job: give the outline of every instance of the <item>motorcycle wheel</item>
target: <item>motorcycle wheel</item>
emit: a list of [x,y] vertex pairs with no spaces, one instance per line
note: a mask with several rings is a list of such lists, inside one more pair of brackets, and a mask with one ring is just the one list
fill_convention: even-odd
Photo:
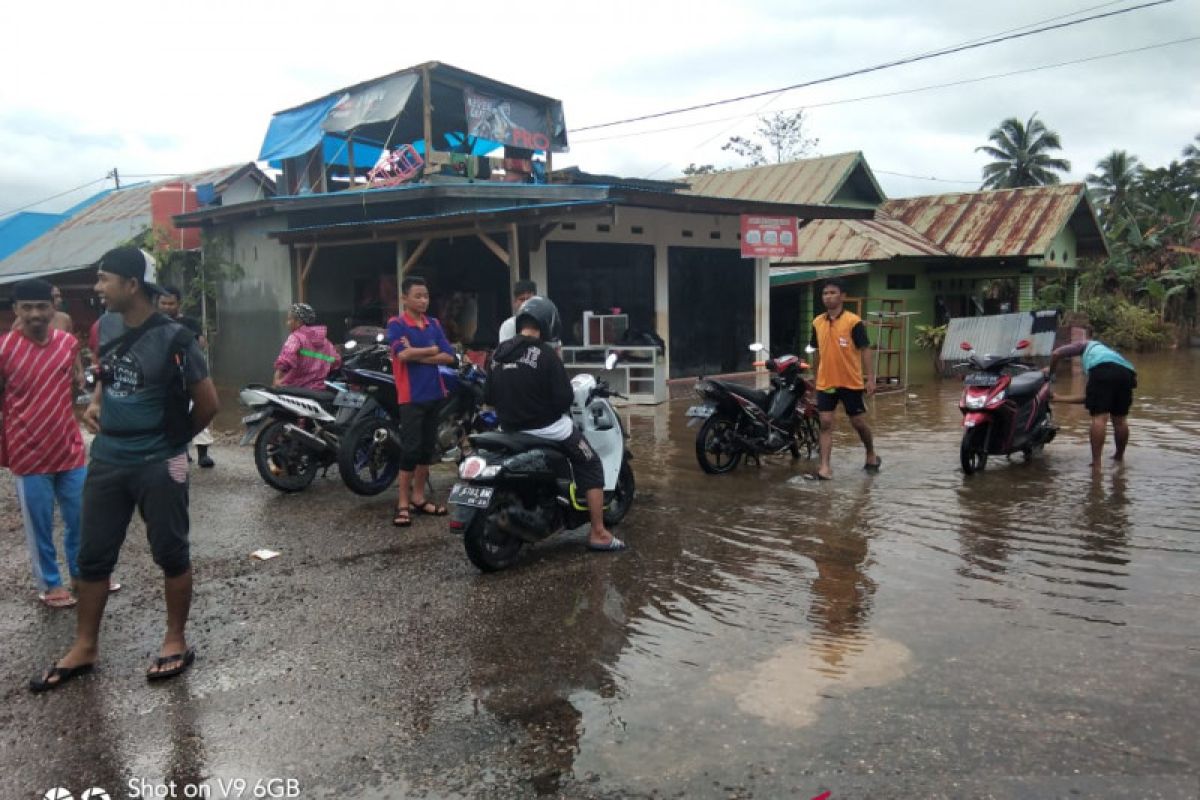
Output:
[[400,456],[387,442],[379,443],[375,442],[375,432],[381,428],[386,430],[387,423],[381,418],[369,417],[356,422],[341,438],[338,451],[338,469],[344,483],[355,494],[366,496],[378,495],[393,485],[400,470]]
[[814,416],[801,416],[796,425],[796,443],[793,447],[793,458],[800,458],[802,452],[804,458],[811,459],[819,444],[819,424]]
[[464,545],[469,561],[482,572],[494,572],[509,568],[515,563],[520,553],[523,543],[520,539],[501,531],[494,521],[494,515],[483,511],[476,513],[464,534]]
[[320,465],[317,459],[287,435],[286,421],[276,420],[264,427],[256,439],[254,461],[260,476],[268,486],[284,493],[295,493],[303,490],[311,484]]
[[732,441],[736,427],[733,421],[719,414],[714,414],[706,420],[697,435],[695,449],[698,462],[703,471],[709,474],[723,474],[731,471],[737,467],[742,457],[742,452]]
[[985,469],[988,458],[986,447],[988,429],[985,425],[971,428],[964,431],[960,448],[960,460],[962,468],[965,474],[970,475]]
[[633,502],[635,491],[635,483],[632,469],[628,461],[623,461],[618,477],[613,498],[604,514],[604,522],[606,526],[614,526],[620,523],[628,512]]

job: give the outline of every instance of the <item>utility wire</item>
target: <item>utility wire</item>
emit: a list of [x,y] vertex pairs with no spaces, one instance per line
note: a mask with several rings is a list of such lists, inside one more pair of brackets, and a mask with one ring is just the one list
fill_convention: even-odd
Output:
[[0,218],[22,211],[92,186],[98,183],[109,180],[108,175],[73,188],[28,204],[20,207],[0,212]]
[[1027,37],[1053,30],[1061,29],[1100,19],[1113,17],[1173,2],[1175,0],[1156,0],[1148,3],[1036,28],[1031,30],[994,37],[981,41],[955,46],[932,52],[900,59],[783,87],[695,105],[598,124],[575,128],[572,133],[611,127],[739,102],[831,82],[943,56]]
[[[886,98],[963,85],[1111,58],[1200,40],[1200,36],[1192,36],[1179,39],[1118,51],[1009,71],[955,81],[850,98],[838,99],[788,108],[780,111],[803,110]],[[746,120],[755,114],[742,114],[672,126],[572,141],[573,146],[578,145],[648,135],[716,124],[734,120]]]

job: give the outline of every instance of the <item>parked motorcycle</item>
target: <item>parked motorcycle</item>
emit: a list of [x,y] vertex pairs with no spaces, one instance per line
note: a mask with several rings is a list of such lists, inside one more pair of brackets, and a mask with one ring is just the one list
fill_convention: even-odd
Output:
[[[246,430],[240,445],[255,444],[255,466],[265,483],[277,490],[288,493],[301,491],[311,484],[319,470],[326,470],[336,462],[340,436],[357,416],[366,399],[362,393],[347,386],[342,380],[326,380],[326,388],[319,390],[251,384],[241,390],[240,401],[251,409],[251,413],[241,418]],[[343,370],[387,364],[387,345],[379,344],[357,349],[348,345]]]
[[[463,533],[465,550],[470,561],[483,572],[494,572],[514,565],[524,545],[538,542],[563,529],[577,527],[590,521],[586,500],[577,493],[568,456],[554,442],[528,434],[495,432],[471,435],[468,439],[476,451],[459,465],[459,479],[449,496],[451,530]],[[635,486],[630,453],[625,444],[626,433],[608,398],[624,397],[590,375],[576,375],[571,381],[574,396],[570,414],[604,464],[605,525],[614,526],[626,516],[634,500]],[[610,354],[607,369],[612,369],[616,356]]]
[[[352,386],[364,392],[368,399],[341,439],[337,456],[339,471],[344,482],[355,493],[368,496],[378,494],[392,485],[399,472],[401,449],[399,408],[393,375],[384,371],[352,368],[344,371]],[[468,361],[457,367],[438,366],[449,395],[439,412],[436,453],[443,460],[460,460],[466,434],[492,429],[496,426],[495,413],[482,410],[485,379],[483,371]]]
[[1029,460],[1056,436],[1057,428],[1054,424],[1050,404],[1050,379],[1040,371],[1019,362],[1019,352],[1030,345],[1022,338],[1008,355],[978,355],[968,342],[962,342],[960,348],[969,354],[968,362],[961,367],[975,370],[965,376],[959,407],[963,415],[963,433],[960,448],[960,461],[964,472],[969,475],[985,469],[990,454],[1008,456],[1019,451]]
[[[757,462],[760,456],[790,452],[794,459],[811,457],[818,445],[819,425],[815,399],[815,385],[804,374],[811,366],[795,355],[784,355],[761,362],[770,372],[770,388],[764,391],[725,381],[702,377],[695,386],[695,392],[703,402],[688,408],[689,427],[702,423],[696,437],[695,450],[698,463],[707,474],[723,474],[736,468],[743,458]],[[749,346],[755,354],[766,351],[760,342]]]

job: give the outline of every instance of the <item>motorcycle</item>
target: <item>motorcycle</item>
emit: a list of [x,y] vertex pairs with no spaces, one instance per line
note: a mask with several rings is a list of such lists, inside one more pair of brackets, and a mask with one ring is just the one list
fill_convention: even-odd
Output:
[[[794,460],[800,458],[802,449],[806,458],[810,458],[818,445],[819,425],[815,399],[815,384],[803,374],[811,368],[807,362],[794,355],[785,355],[755,363],[765,366],[770,373],[770,389],[764,391],[729,382],[706,378],[699,379],[694,390],[703,402],[688,408],[689,427],[701,424],[695,443],[696,456],[700,466],[707,474],[722,474],[734,470],[743,458],[758,464],[760,456],[790,452]],[[753,343],[749,349],[758,354],[766,350],[761,343]]]
[[[362,393],[351,388],[335,374],[325,381],[325,389],[317,390],[294,387],[249,384],[241,390],[239,401],[252,410],[240,420],[247,427],[240,444],[244,446],[253,441],[255,465],[264,482],[276,490],[287,493],[302,491],[311,484],[319,470],[327,471],[336,461],[340,436],[357,416],[366,399]],[[386,346],[378,343],[372,347],[356,349],[348,344],[344,369],[386,363]]]
[[1020,450],[1028,461],[1057,435],[1050,404],[1051,380],[1040,371],[1019,362],[1019,352],[1030,345],[1022,338],[1008,355],[978,355],[968,342],[962,342],[959,347],[969,354],[968,362],[959,368],[976,370],[964,376],[964,387],[958,404],[963,416],[963,432],[960,448],[960,460],[964,473],[969,475],[985,469],[990,454],[1008,456]]
[[[337,456],[339,472],[347,487],[357,494],[369,496],[378,494],[391,486],[399,472],[401,450],[400,413],[393,375],[379,370],[351,368],[345,371],[351,386],[365,392],[367,400],[340,440]],[[442,460],[460,460],[466,434],[496,428],[494,412],[483,410],[485,375],[476,365],[465,362],[456,367],[438,366],[449,395],[439,412],[437,435],[437,455]]]
[[[563,529],[577,527],[590,521],[586,500],[577,493],[568,456],[552,441],[522,433],[490,432],[468,437],[476,452],[459,463],[459,478],[449,495],[451,531],[463,533],[465,551],[472,564],[485,573],[512,567],[524,546],[540,541]],[[608,398],[624,397],[590,375],[578,375],[570,380],[574,396],[570,411],[572,419],[582,430],[584,437],[602,461],[604,474],[605,524],[613,527],[626,516],[634,500],[635,482],[624,429]],[[611,369],[617,356],[609,355],[606,368]]]

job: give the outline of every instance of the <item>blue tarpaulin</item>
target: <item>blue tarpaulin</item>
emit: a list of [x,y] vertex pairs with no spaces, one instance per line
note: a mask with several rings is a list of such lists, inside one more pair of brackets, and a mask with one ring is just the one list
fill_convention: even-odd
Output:
[[317,146],[325,135],[322,125],[332,108],[339,102],[340,97],[328,97],[297,109],[277,114],[273,116],[259,155],[259,159],[274,162],[302,155]]

